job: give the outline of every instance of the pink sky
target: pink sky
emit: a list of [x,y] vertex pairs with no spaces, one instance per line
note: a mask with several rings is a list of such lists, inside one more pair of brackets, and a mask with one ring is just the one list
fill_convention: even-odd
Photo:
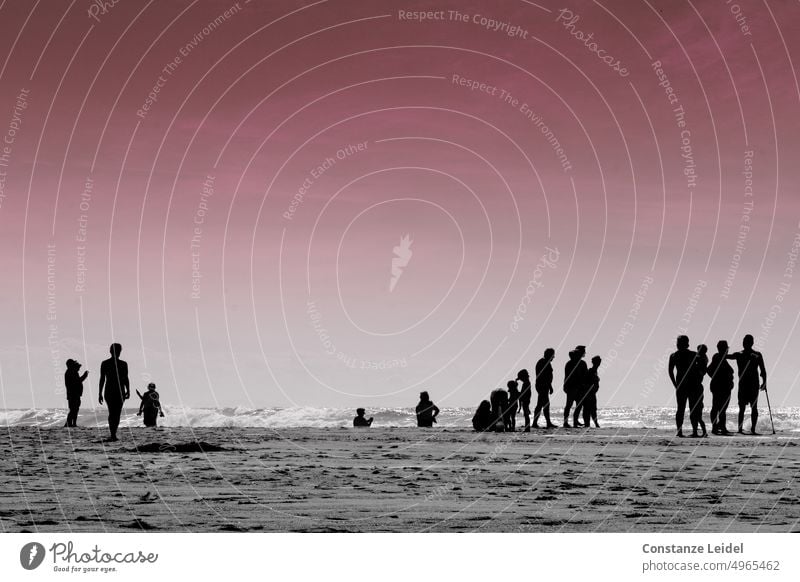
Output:
[[[124,0],[102,13],[86,0],[51,3],[8,0],[0,5],[0,140],[0,218],[0,264],[3,275],[0,339],[0,407],[61,406],[63,361],[74,356],[90,370],[89,395],[95,399],[98,367],[112,341],[122,342],[135,388],[153,378],[167,403],[191,406],[411,406],[423,388],[442,406],[472,406],[524,368],[532,369],[546,347],[557,349],[557,385],[568,350],[580,343],[604,358],[601,405],[672,406],[672,390],[660,360],[684,327],[694,345],[726,339],[737,348],[745,332],[755,335],[770,370],[772,405],[798,405],[800,272],[789,255],[800,248],[799,129],[800,12],[796,4],[753,2],[526,2],[522,0],[451,2],[149,2]],[[391,291],[393,251],[405,234],[414,240]],[[439,19],[411,21],[406,14],[420,11]]]

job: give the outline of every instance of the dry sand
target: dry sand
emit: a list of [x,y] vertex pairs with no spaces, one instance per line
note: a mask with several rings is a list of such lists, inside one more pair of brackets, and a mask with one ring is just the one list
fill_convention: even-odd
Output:
[[[800,463],[800,435],[790,433],[761,437],[713,437],[706,439],[678,439],[664,431],[630,429],[564,430],[482,435],[458,429],[267,429],[217,428],[123,429],[120,443],[101,443],[105,433],[97,429],[44,429],[15,427],[0,430],[0,530],[8,532],[33,531],[153,531],[404,532],[604,532],[608,531],[661,532],[787,532],[800,530],[800,491],[797,480]],[[231,450],[205,453],[174,452],[160,443],[180,444],[202,441]],[[134,447],[149,444],[151,452],[135,452]]]

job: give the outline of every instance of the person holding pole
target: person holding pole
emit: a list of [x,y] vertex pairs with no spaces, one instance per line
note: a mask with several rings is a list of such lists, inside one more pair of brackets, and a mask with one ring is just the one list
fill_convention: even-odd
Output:
[[[754,338],[749,334],[743,338],[743,350],[726,356],[729,359],[733,359],[737,362],[739,383],[738,394],[739,411],[738,418],[738,433],[744,434],[743,427],[745,411],[748,404],[751,409],[751,435],[759,435],[756,431],[758,416],[757,405],[759,390],[766,391],[767,376],[762,354],[757,351],[753,350]],[[759,382],[759,374],[763,382]]]

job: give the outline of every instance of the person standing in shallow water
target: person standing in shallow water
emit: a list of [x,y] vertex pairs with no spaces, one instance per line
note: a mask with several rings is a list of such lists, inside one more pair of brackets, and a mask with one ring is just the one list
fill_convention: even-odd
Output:
[[[753,350],[754,338],[749,334],[743,338],[743,350],[727,356],[727,358],[736,360],[737,364],[739,381],[738,396],[739,411],[738,418],[738,433],[744,434],[743,427],[745,411],[747,406],[751,406],[751,434],[757,435],[756,429],[758,417],[757,403],[760,390],[766,390],[767,376],[762,354],[757,351]],[[759,372],[763,383],[759,383]]]
[[717,352],[713,357],[706,373],[711,377],[710,390],[712,394],[712,406],[711,411],[712,433],[718,435],[731,435],[727,428],[726,414],[733,388],[733,369],[727,361],[728,350],[729,346],[726,341],[722,340],[717,343]]
[[436,418],[440,412],[439,408],[431,401],[427,391],[420,392],[420,401],[416,407],[416,414],[418,427],[432,427],[435,422],[436,424]]
[[677,431],[677,437],[683,437],[682,427],[687,403],[690,397],[692,386],[692,372],[696,356],[695,352],[689,349],[690,342],[688,337],[684,335],[680,335],[677,339],[676,346],[678,351],[671,353],[668,364],[668,373],[675,390],[677,403],[676,419]]
[[541,414],[543,414],[546,422],[546,428],[554,428],[557,426],[551,422],[550,413],[550,396],[553,392],[552,384],[553,376],[552,361],[555,355],[555,349],[549,348],[545,350],[542,358],[536,363],[535,370],[536,375],[535,382],[537,397],[537,401],[534,412],[533,427],[539,428],[538,421]]
[[89,376],[87,371],[80,375],[81,364],[71,358],[66,361],[66,371],[64,377],[66,394],[69,410],[66,422],[65,427],[77,427],[77,419],[83,393],[83,381]]
[[130,388],[127,363],[119,358],[122,348],[119,343],[115,343],[110,346],[110,358],[102,362],[100,371],[99,390],[99,402],[101,406],[105,402],[108,408],[108,419],[110,434],[109,441],[117,441],[117,432],[123,407],[124,401],[130,398]]

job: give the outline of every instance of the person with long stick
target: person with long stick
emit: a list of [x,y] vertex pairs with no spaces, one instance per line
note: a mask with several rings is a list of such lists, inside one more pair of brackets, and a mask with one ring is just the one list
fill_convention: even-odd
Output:
[[[749,334],[743,338],[743,350],[727,356],[728,359],[733,359],[737,362],[739,382],[738,395],[739,410],[738,419],[738,433],[744,434],[743,426],[746,407],[749,405],[751,409],[751,435],[758,435],[756,430],[758,417],[757,403],[759,394],[759,390],[766,391],[767,375],[762,354],[757,351],[753,350],[754,338]],[[759,381],[759,372],[762,382]]]

